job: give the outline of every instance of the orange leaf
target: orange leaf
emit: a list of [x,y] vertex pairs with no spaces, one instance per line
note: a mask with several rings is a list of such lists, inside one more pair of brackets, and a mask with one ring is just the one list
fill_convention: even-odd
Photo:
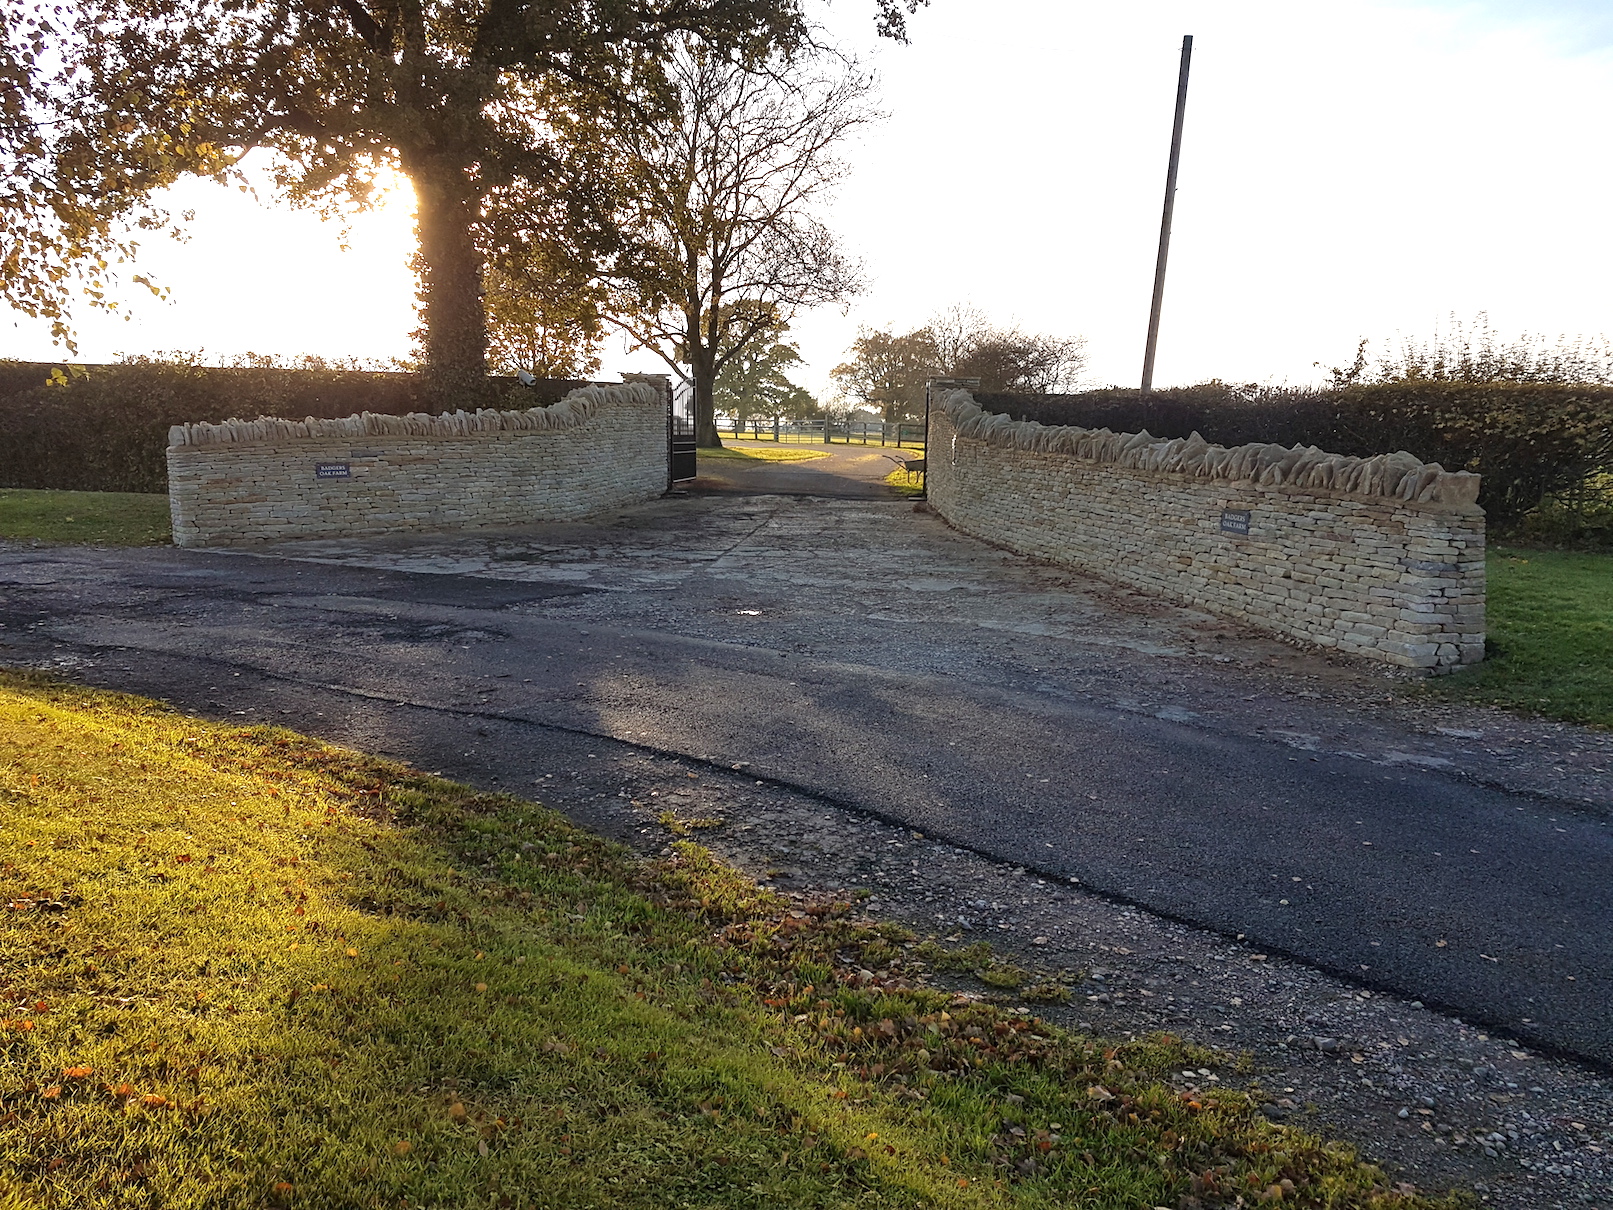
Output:
[[62,1091],[61,1086],[57,1085],[52,1085],[41,1092],[41,1098],[47,1100],[52,1100],[59,1099]]
[[407,1140],[399,1140],[394,1144],[393,1149],[396,1154],[400,1156],[407,1155],[412,1149],[412,1143]]
[[69,1078],[84,1078],[93,1074],[93,1068],[86,1066],[75,1066],[63,1068],[63,1075]]
[[141,1099],[142,1103],[148,1107],[153,1108],[159,1108],[168,1105],[168,1099],[160,1094],[152,1093],[144,1095]]
[[273,1186],[273,1192],[278,1195],[283,1196],[287,1195],[293,1192],[294,1187],[290,1182],[280,1181]]
[[960,1177],[957,1180],[957,1187],[962,1188],[967,1188],[969,1184],[968,1178]]

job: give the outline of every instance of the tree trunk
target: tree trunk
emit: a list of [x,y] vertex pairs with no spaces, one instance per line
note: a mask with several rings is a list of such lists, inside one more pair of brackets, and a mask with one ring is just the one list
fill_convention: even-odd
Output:
[[416,190],[423,315],[424,380],[426,400],[434,409],[445,411],[482,406],[489,394],[486,360],[487,330],[483,294],[483,264],[472,229],[480,205],[460,166],[430,157],[404,157],[404,167]]
[[715,365],[716,357],[714,352],[706,348],[699,338],[698,327],[694,327],[693,338],[688,341],[696,433],[696,443],[698,448],[723,448],[715,423],[714,408]]

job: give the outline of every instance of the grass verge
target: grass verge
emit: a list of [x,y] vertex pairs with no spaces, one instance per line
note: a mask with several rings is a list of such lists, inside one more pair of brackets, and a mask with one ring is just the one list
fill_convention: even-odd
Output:
[[0,489],[0,538],[131,546],[166,544],[172,540],[168,496],[164,495],[127,493]]
[[884,483],[900,495],[910,497],[921,496],[924,492],[922,474],[908,472],[898,466],[884,479]]
[[0,985],[0,1204],[9,1207],[423,1206],[574,1207],[1216,1207],[1273,1202],[1314,1208],[1444,1206],[1387,1184],[1344,1149],[1263,1119],[1246,1093],[1172,1086],[1170,1073],[1217,1060],[1168,1036],[1117,1045],[1063,1034],[1028,1014],[924,988],[912,938],[857,918],[847,903],[790,901],[759,889],[687,842],[669,859],[645,864],[529,801],[484,793],[282,731],[208,724],[139,700],[0,673]]
[[1613,554],[1494,548],[1487,561],[1487,654],[1482,664],[1427,683],[1430,692],[1586,724],[1613,726]]
[[726,446],[714,449],[701,448],[698,452],[698,458],[705,459],[754,460],[758,461],[782,463],[809,461],[829,456],[828,451],[780,445],[776,447],[746,447]]

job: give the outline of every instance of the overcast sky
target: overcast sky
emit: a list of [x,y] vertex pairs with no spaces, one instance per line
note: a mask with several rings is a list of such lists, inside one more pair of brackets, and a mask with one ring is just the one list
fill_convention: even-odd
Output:
[[[1500,330],[1613,334],[1613,238],[1608,223],[1613,176],[1606,124],[1613,109],[1613,8],[1600,0],[1334,3],[1161,1],[1142,6],[1043,0],[937,0],[913,19],[911,46],[875,45],[869,0],[834,0],[830,26],[880,72],[889,120],[852,151],[853,171],[829,218],[865,266],[871,287],[850,309],[803,316],[795,328],[808,363],[802,383],[819,391],[860,325],[911,328],[942,307],[962,301],[1033,330],[1088,338],[1093,381],[1135,383],[1140,370],[1181,35],[1195,35],[1192,81],[1156,382],[1310,380],[1316,363],[1348,363],[1358,336],[1427,335],[1444,316],[1487,312]],[[148,239],[143,268],[173,289],[169,305],[130,296],[131,323],[84,315],[80,360],[173,349],[385,358],[406,353],[414,324],[407,195],[355,224],[345,252],[331,226],[206,184],[177,189],[175,204],[197,211],[187,244]],[[58,357],[39,324],[0,327],[0,357]],[[648,365],[608,348],[606,371]]]

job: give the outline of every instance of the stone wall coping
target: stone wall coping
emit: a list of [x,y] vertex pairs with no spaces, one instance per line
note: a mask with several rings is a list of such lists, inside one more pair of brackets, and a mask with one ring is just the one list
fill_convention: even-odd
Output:
[[1392,499],[1410,503],[1476,508],[1481,476],[1465,471],[1447,472],[1439,463],[1424,463],[1406,451],[1361,458],[1324,452],[1320,448],[1256,443],[1231,448],[1210,444],[1196,431],[1187,438],[1160,439],[1144,431],[1132,434],[1014,420],[1007,415],[985,411],[967,390],[952,389],[933,401],[951,420],[958,435],[1003,447],[1050,454],[1062,454],[1130,469],[1180,474],[1194,478],[1249,482],[1262,486],[1285,486],[1351,496]]
[[522,410],[479,409],[474,412],[458,411],[440,414],[412,413],[401,416],[365,412],[341,419],[306,418],[300,421],[268,417],[251,420],[231,419],[217,424],[202,422],[171,426],[167,440],[170,449],[211,445],[274,442],[303,439],[375,437],[379,436],[438,438],[500,432],[539,432],[572,429],[586,422],[602,409],[625,406],[664,406],[664,394],[645,382],[618,384],[592,384],[574,389],[555,404]]

